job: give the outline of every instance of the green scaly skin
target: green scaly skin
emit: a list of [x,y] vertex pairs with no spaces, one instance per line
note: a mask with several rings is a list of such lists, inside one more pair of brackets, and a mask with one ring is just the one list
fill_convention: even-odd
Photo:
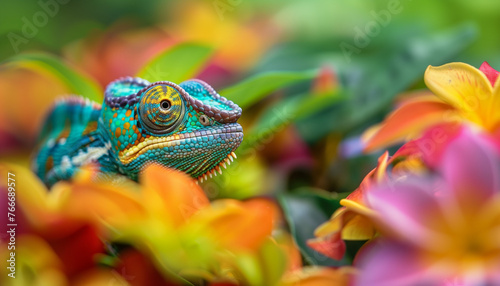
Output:
[[32,162],[34,171],[49,186],[61,180],[70,180],[80,167],[90,163],[97,163],[102,174],[121,174],[135,181],[142,169],[149,164],[155,163],[182,171],[199,180],[205,179],[230,163],[236,156],[234,152],[244,138],[241,126],[236,122],[241,114],[241,108],[232,102],[219,95],[205,82],[198,80],[190,80],[177,85],[170,82],[160,82],[150,83],[142,79],[126,77],[110,83],[105,92],[105,98],[102,105],[77,97],[65,98],[56,103],[45,123],[40,136],[40,146]]

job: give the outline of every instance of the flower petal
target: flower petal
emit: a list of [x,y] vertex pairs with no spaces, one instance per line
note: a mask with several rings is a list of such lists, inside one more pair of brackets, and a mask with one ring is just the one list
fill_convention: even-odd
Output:
[[334,232],[329,235],[307,240],[307,245],[311,248],[326,256],[336,260],[341,260],[344,255],[346,250],[346,246],[344,242],[341,237],[341,232]]
[[458,136],[464,127],[463,125],[451,123],[445,123],[441,124],[435,125],[426,130],[420,138],[411,141],[405,144],[395,153],[394,157],[405,156],[403,157],[415,158],[423,161],[429,168],[435,168],[441,161],[442,156],[448,145],[448,144]]
[[492,104],[491,105],[491,114],[490,114],[492,117],[491,122],[492,120],[492,125],[490,129],[490,131],[497,132],[499,131],[500,123],[500,112],[499,114],[498,110],[500,107],[500,77],[497,77],[494,85],[493,92],[493,96],[494,100]]
[[130,189],[125,185],[120,186],[107,183],[75,182],[71,184],[64,182],[59,183],[54,186],[50,194],[51,197],[57,200],[58,209],[63,216],[75,219],[81,219],[96,224],[104,223],[113,227],[119,227],[144,218],[146,214],[146,208],[142,204],[134,189]]
[[425,281],[425,270],[418,260],[418,257],[415,249],[399,243],[390,241],[377,241],[373,247],[360,253],[361,257],[357,258],[358,266],[361,270],[355,285],[386,286],[415,285],[437,285],[430,283],[436,281]]
[[356,268],[348,267],[343,267],[336,269],[329,268],[323,267],[315,267],[311,266],[286,274],[282,279],[280,286],[331,286],[329,285],[344,286],[351,285],[352,277],[357,274]]
[[[273,237],[278,245],[282,250],[285,255],[286,255],[288,263],[287,270],[286,272],[293,271],[297,270],[302,268],[302,257],[300,251],[291,234],[285,231],[278,230],[273,231]],[[276,235],[274,232],[277,232]]]
[[184,173],[171,169],[166,168],[156,164],[152,164],[145,169],[140,180],[143,185],[143,195],[144,205],[148,206],[150,211],[157,214],[162,217],[171,221],[174,226],[178,226],[184,222],[195,213],[201,209],[209,206],[209,201],[201,188],[195,183],[194,179],[190,178]]
[[0,163],[0,173],[4,176],[0,181],[0,188],[4,189],[5,193],[1,192],[7,199],[7,173],[15,174],[10,178],[15,179],[16,199],[16,212],[19,211],[16,215],[17,220],[25,222],[19,226],[19,230],[35,230],[46,239],[57,239],[65,237],[71,234],[82,226],[83,222],[70,217],[65,216],[55,208],[56,204],[52,203],[56,199],[46,188],[38,177],[28,169],[14,164],[6,164]]
[[342,231],[342,239],[349,240],[366,240],[374,238],[376,232],[373,224],[371,220],[364,216],[350,212],[348,213],[352,215],[352,217],[348,218],[346,222]]
[[333,259],[340,260],[345,255],[346,246],[343,240],[365,240],[373,238],[375,234],[375,229],[373,223],[363,214],[368,213],[373,213],[372,211],[357,203],[349,200],[341,200],[349,207],[342,207],[336,210],[329,221],[325,222],[316,229],[314,234],[316,238],[307,240],[307,245],[317,251]]
[[347,208],[343,207],[339,207],[334,213],[331,217],[330,220],[322,224],[315,229],[314,234],[316,237],[329,235],[331,233],[340,231],[343,225],[343,218],[347,210]]
[[[0,269],[0,285],[49,285],[58,286],[69,285],[68,279],[63,271],[64,263],[57,255],[49,244],[43,238],[33,235],[20,235],[16,234],[15,263],[15,270],[18,270],[14,278],[8,276],[9,270],[9,262],[5,263],[3,269]],[[1,257],[9,258],[12,251],[8,249],[8,245],[5,240],[1,245],[0,254]]]
[[373,185],[379,183],[386,178],[386,171],[388,166],[391,162],[388,151],[385,151],[378,159],[377,167],[376,167],[365,176],[359,187],[346,197],[346,199],[340,201],[340,204],[346,206],[342,202],[348,203],[351,208],[355,211],[359,210],[359,213],[366,214],[367,208],[363,205],[364,201],[364,195],[367,189],[368,189]]
[[382,126],[373,135],[366,139],[365,151],[368,152],[381,148],[405,139],[409,136],[413,136],[417,135],[430,126],[438,122],[442,121],[445,117],[446,112],[452,112],[453,107],[445,103],[434,100],[412,100],[402,105],[386,118]]
[[226,198],[225,200],[219,200],[214,202],[211,207],[203,209],[190,219],[190,225],[202,227],[199,231],[209,233],[223,247],[229,249],[257,249],[267,237],[271,235],[273,229],[275,212],[275,205],[269,201],[261,199],[256,199],[243,202]]
[[443,155],[442,161],[440,165],[440,169],[448,185],[454,190],[472,200],[472,201],[467,200],[469,205],[475,202],[480,204],[490,198],[494,193],[499,191],[499,167],[497,163],[498,156],[493,146],[479,134],[474,134],[468,129],[464,129],[456,139],[449,143]]
[[[427,178],[412,177],[405,180],[400,180],[393,182],[381,184],[369,190],[366,194],[367,203],[379,214],[376,220],[380,230],[389,236],[402,239],[419,246],[436,236],[429,227],[427,219],[422,219],[422,215],[428,212],[433,213],[440,209],[433,192],[435,188],[432,181]],[[422,210],[427,210],[423,214]]]
[[120,262],[115,266],[115,270],[120,276],[129,281],[132,280],[134,284],[132,285],[181,285],[174,282],[177,281],[164,281],[167,279],[158,270],[151,258],[133,248],[129,248],[120,253]]
[[483,62],[479,69],[480,71],[484,73],[490,82],[492,86],[494,86],[499,74],[499,72],[492,68],[487,61]]
[[482,72],[470,65],[463,63],[451,63],[442,66],[436,67],[429,66],[425,73],[424,79],[427,86],[434,94],[460,111],[463,116],[472,122],[477,123],[488,128],[490,123],[488,117],[491,113],[490,110],[493,99],[492,93],[493,89],[487,77]]

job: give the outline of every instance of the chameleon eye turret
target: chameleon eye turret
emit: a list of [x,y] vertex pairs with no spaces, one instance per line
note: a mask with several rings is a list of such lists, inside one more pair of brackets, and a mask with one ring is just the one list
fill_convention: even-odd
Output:
[[201,115],[199,118],[200,123],[205,126],[211,125],[209,124],[211,123],[209,118],[207,118],[209,117],[205,115]]
[[71,97],[60,101],[55,105],[46,122],[40,137],[40,148],[34,158],[33,167],[36,172],[49,186],[60,180],[69,180],[80,166],[90,163],[99,163],[101,174],[120,174],[136,180],[140,172],[146,165],[154,163],[183,171],[195,178],[202,180],[221,172],[221,167],[226,167],[236,156],[234,152],[243,140],[243,131],[237,121],[241,114],[241,108],[229,100],[221,96],[208,84],[199,80],[189,80],[179,84],[166,81],[151,83],[143,79],[127,77],[111,82],[106,89],[102,105],[77,97]]
[[180,124],[184,118],[186,109],[184,100],[180,94],[179,87],[173,84],[158,84],[150,87],[144,91],[140,98],[139,113],[140,122],[151,132],[157,134],[163,134],[168,133],[175,129]]

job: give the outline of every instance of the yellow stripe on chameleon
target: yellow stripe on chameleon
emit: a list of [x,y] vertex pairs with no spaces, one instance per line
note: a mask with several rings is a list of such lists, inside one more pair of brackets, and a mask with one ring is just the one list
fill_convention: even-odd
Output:
[[152,149],[175,146],[176,141],[180,139],[178,135],[174,136],[170,136],[159,138],[151,137],[146,139],[142,142],[137,145],[130,148],[124,150],[119,153],[119,157],[120,161],[124,164],[128,164],[134,160],[139,156]]

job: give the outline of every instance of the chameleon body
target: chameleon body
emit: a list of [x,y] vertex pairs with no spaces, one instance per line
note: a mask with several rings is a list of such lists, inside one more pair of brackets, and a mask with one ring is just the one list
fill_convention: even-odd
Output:
[[136,181],[140,171],[149,164],[156,163],[185,172],[201,181],[231,162],[235,156],[234,152],[244,138],[242,128],[237,122],[242,109],[232,102],[217,94],[214,89],[201,80],[188,80],[178,85],[167,81],[150,83],[143,79],[127,77],[114,81],[106,87],[103,105],[78,97],[70,97],[62,99],[55,104],[46,121],[40,135],[39,146],[32,163],[34,171],[49,186],[61,180],[71,179],[78,169],[85,164],[97,163],[102,174],[122,174]]

